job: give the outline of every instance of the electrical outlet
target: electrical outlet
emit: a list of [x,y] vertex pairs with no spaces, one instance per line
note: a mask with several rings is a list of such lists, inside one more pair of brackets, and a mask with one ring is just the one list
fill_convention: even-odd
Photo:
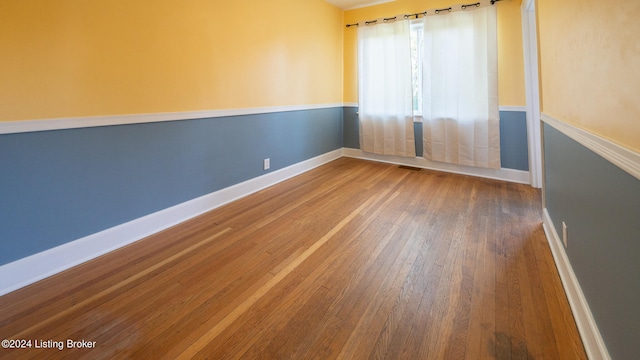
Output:
[[567,226],[565,222],[563,220],[562,225],[562,235],[564,247],[567,248],[568,246],[568,237]]
[[270,169],[270,158],[266,158],[265,160],[264,158],[263,165],[263,169],[266,170]]

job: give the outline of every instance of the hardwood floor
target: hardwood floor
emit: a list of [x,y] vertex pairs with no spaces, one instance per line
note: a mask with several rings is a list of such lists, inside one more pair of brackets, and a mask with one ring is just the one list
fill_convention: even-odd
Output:
[[[424,170],[417,171],[392,165],[342,158],[104,256],[0,298],[0,338],[33,340],[31,349],[0,349],[0,357],[34,359],[82,358],[93,359],[367,359],[586,359],[584,351],[542,228],[540,192],[528,186]],[[96,342],[94,349],[67,349],[67,339]],[[64,341],[64,350],[35,348],[37,341]]]

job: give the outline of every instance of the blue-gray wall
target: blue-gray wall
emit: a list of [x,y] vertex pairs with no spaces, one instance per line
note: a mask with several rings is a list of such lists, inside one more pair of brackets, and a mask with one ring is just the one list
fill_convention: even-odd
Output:
[[505,168],[525,171],[529,171],[528,142],[527,135],[526,112],[522,111],[500,111],[500,145],[501,167]]
[[359,149],[359,126],[358,117],[357,113],[358,109],[357,107],[344,107],[343,114],[344,129],[343,134],[343,141],[344,147],[349,148]]
[[343,107],[337,108],[205,119],[62,130],[0,135],[0,265],[7,263],[126,222],[267,173],[263,168],[263,158],[271,158],[271,172],[342,147],[343,129],[342,119]]
[[[501,156],[501,167],[511,169],[529,171],[526,116],[526,112],[522,111],[500,111],[500,134]],[[344,114],[344,135],[343,142],[345,147],[359,149],[359,124],[357,114],[357,108],[353,107],[345,107]],[[422,123],[414,123],[416,150],[417,156],[422,156],[423,150],[422,135],[423,137]]]
[[[49,249],[264,174],[261,161],[269,156],[273,171],[343,147],[359,148],[357,109],[352,107],[216,118],[0,135],[0,265]],[[510,117],[501,137],[507,140],[507,156],[503,156],[503,167],[526,169],[526,127],[523,113],[501,112],[501,117]],[[421,124],[415,123],[417,154],[422,153]]]
[[568,225],[568,245],[566,252],[612,359],[637,359],[640,353],[640,260],[640,181],[603,158],[545,123],[544,128],[544,150],[546,205],[557,232],[562,235],[562,221]]

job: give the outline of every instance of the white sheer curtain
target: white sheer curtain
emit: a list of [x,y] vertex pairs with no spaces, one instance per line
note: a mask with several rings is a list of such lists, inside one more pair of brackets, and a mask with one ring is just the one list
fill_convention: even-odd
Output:
[[424,17],[423,103],[423,135],[424,157],[432,160],[472,166],[500,169],[500,146],[497,80],[497,55],[496,10],[495,5],[483,8],[457,12],[439,16]]
[[395,155],[416,157],[413,122],[413,116],[410,39],[409,21],[398,21],[371,26],[359,26],[358,31],[359,110],[360,130],[360,146],[362,150],[378,154]]

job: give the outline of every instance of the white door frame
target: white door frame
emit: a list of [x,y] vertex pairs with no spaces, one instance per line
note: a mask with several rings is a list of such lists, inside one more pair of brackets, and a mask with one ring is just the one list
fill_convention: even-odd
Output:
[[535,0],[523,0],[521,8],[524,58],[526,109],[528,141],[529,163],[529,169],[531,186],[538,188],[542,188],[542,163],[541,130],[540,101],[538,69],[538,58],[536,16],[535,7]]

